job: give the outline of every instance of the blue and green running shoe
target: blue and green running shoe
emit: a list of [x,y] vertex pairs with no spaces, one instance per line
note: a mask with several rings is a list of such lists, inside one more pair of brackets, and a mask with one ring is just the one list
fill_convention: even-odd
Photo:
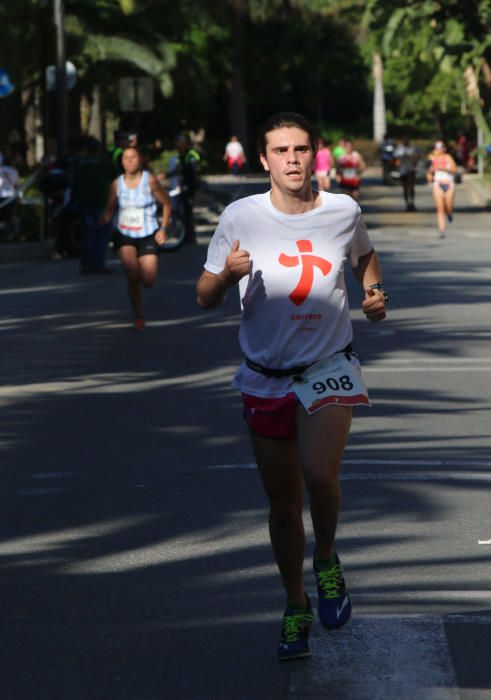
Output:
[[310,630],[313,620],[313,613],[310,601],[306,595],[308,605],[304,611],[297,608],[287,607],[284,613],[282,624],[282,631],[280,641],[278,645],[278,657],[280,661],[304,658],[311,656],[311,651],[309,639]]
[[352,608],[350,597],[347,591],[343,575],[343,571],[341,563],[337,554],[335,554],[334,559],[328,563],[319,563],[314,558],[314,572],[317,580],[318,596],[318,607],[319,619],[324,626],[330,629],[338,628],[345,624],[350,619]]

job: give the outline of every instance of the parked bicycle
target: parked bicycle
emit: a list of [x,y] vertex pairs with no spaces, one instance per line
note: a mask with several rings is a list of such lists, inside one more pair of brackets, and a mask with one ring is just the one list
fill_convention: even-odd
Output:
[[166,231],[167,237],[166,242],[159,248],[163,252],[172,252],[177,250],[184,244],[185,238],[185,230],[184,217],[182,209],[182,190],[181,186],[177,186],[167,192],[171,200],[171,216],[169,225]]

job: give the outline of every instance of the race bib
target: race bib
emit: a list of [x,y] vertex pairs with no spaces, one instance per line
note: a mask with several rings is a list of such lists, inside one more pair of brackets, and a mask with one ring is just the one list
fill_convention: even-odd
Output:
[[142,232],[144,228],[144,212],[143,208],[133,207],[128,207],[120,210],[118,222],[118,227],[121,231],[123,233],[127,232],[138,233]]
[[356,169],[357,168],[343,168],[342,171],[342,177],[348,179],[354,179],[358,177],[358,173]]
[[334,404],[350,406],[357,405],[370,405],[367,389],[363,380],[358,359],[353,354],[349,360],[344,353],[337,353],[330,358],[317,362],[301,375],[293,379],[292,388],[309,415],[325,406]]

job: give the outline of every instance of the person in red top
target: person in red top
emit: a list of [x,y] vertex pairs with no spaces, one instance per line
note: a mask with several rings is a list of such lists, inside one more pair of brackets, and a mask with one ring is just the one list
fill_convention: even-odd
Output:
[[342,192],[351,196],[358,203],[360,196],[361,174],[366,166],[363,158],[360,153],[354,150],[352,142],[348,139],[345,139],[345,153],[338,158],[336,166],[337,173],[336,178]]

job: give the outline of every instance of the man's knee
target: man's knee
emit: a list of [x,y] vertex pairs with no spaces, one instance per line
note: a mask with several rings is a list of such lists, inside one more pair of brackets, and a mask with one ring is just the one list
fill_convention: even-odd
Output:
[[286,529],[299,522],[302,517],[303,507],[303,503],[297,502],[272,502],[270,508],[270,518],[278,528],[282,528]]
[[339,469],[337,465],[330,465],[332,467],[323,471],[305,475],[305,484],[309,494],[323,494],[327,492],[331,492],[339,488]]

